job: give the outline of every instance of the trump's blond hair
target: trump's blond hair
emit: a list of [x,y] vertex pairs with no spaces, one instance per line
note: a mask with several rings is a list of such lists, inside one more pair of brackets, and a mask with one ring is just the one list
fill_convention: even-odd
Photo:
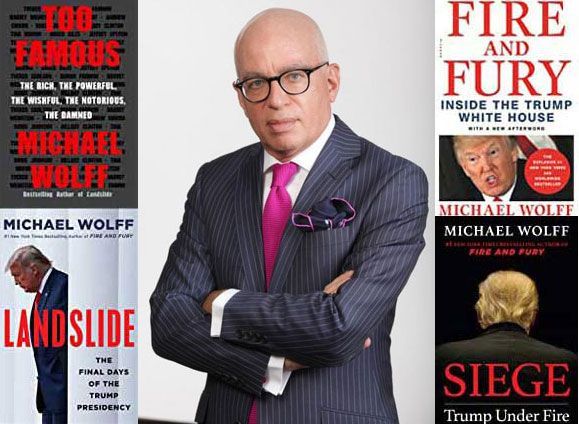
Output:
[[538,312],[539,298],[535,282],[528,276],[520,272],[508,270],[502,270],[491,273],[484,281],[479,284],[479,298],[475,306],[480,326],[485,329],[494,323],[509,322],[519,324],[528,334]]

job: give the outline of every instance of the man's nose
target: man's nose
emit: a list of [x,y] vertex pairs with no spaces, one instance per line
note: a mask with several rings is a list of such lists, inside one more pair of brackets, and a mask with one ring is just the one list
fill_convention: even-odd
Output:
[[286,104],[289,100],[289,96],[281,87],[278,81],[272,81],[271,83],[270,92],[268,97],[266,101],[268,105],[273,108],[278,108]]
[[483,171],[487,171],[490,170],[492,164],[492,160],[486,156],[482,156],[480,164]]

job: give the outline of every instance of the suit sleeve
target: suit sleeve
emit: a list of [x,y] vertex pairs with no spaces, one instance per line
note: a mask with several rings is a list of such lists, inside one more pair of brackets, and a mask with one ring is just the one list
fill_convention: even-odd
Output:
[[202,196],[203,166],[198,173],[196,182],[188,194],[183,221],[177,238],[170,247],[168,257],[156,288],[150,299],[151,311],[152,344],[154,350],[158,355],[186,366],[210,374],[235,387],[259,396],[270,356],[264,353],[229,343],[225,340],[210,337],[210,323],[211,317],[203,312],[201,305],[205,298],[215,287],[211,271],[211,258],[206,244],[205,227],[202,217]]
[[289,357],[304,365],[313,366],[335,366],[350,360],[363,350],[363,342],[377,324],[394,310],[397,297],[405,284],[424,246],[423,233],[425,227],[427,211],[427,182],[424,174],[418,166],[408,163],[384,182],[374,199],[367,199],[372,204],[366,215],[359,218],[364,220],[350,255],[346,259],[342,266],[343,271],[350,269],[355,271],[354,278],[342,286],[338,295],[329,295],[319,292],[298,295],[257,293],[241,291],[231,298],[226,306],[222,325],[221,338],[250,347],[262,349],[271,354]]

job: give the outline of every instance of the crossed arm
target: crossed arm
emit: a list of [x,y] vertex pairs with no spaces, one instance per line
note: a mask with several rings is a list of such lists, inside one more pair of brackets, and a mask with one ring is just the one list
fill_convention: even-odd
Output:
[[[261,393],[261,384],[270,354],[292,358],[285,364],[289,369],[304,366],[336,366],[350,360],[368,345],[367,336],[392,308],[423,247],[422,233],[424,228],[427,208],[426,181],[421,171],[416,166],[406,166],[387,182],[397,188],[399,196],[380,189],[366,216],[363,229],[342,269],[355,269],[355,277],[342,287],[338,294],[333,293],[348,279],[338,281],[324,291],[298,295],[243,292],[238,293],[227,303],[220,338],[210,338],[210,316],[203,311],[202,304],[209,310],[216,286],[211,274],[210,255],[204,242],[206,230],[200,215],[202,183],[202,171],[189,194],[183,223],[177,239],[171,247],[168,259],[157,287],[151,298],[153,347],[158,354],[187,366],[220,377],[225,381],[256,395]],[[262,336],[261,343],[239,337],[240,331],[249,328]]]
[[203,312],[201,305],[206,296],[216,287],[211,271],[211,260],[205,241],[207,240],[205,224],[201,218],[201,206],[204,166],[198,173],[196,182],[189,192],[185,208],[185,213],[178,236],[169,249],[168,257],[155,290],[150,298],[151,312],[152,344],[154,350],[158,355],[186,366],[209,374],[225,382],[255,395],[261,395],[263,381],[270,354],[232,344],[224,340],[210,337],[210,323],[211,317]]
[[[341,286],[351,279],[354,274],[354,270],[348,270],[337,277],[331,282],[324,287],[323,292],[329,295],[336,295],[338,292]],[[202,305],[203,310],[208,314],[212,315],[213,303],[221,294],[228,289],[219,289],[211,292],[205,299]],[[284,370],[292,372],[301,369],[306,368],[306,366],[299,363],[288,358],[284,358]],[[371,344],[371,340],[369,337],[364,340],[364,349],[369,348]]]

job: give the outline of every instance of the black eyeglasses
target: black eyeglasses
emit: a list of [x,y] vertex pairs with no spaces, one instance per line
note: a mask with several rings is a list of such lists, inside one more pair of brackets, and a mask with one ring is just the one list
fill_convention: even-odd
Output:
[[289,95],[298,95],[307,91],[310,85],[310,74],[326,65],[330,65],[328,61],[313,68],[305,69],[296,69],[287,71],[277,76],[267,78],[265,77],[253,77],[240,81],[234,81],[233,86],[237,89],[239,89],[246,100],[253,103],[258,103],[266,100],[270,94],[272,81],[277,81],[282,89]]

